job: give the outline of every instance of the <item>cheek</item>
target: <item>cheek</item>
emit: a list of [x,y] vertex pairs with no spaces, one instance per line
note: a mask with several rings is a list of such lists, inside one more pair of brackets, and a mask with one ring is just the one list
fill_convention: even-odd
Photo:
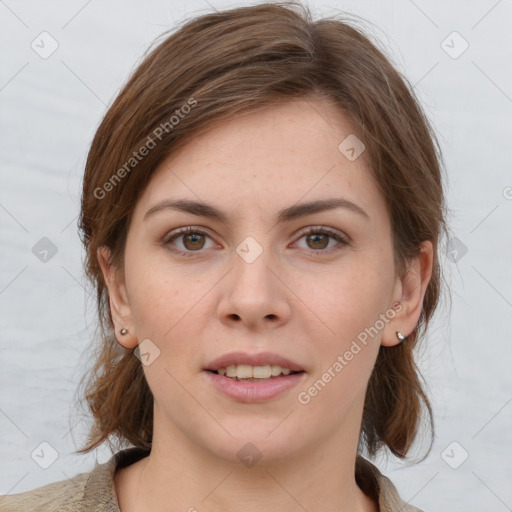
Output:
[[[304,287],[301,292],[307,299],[309,305],[321,322],[308,315],[312,320],[305,327],[310,335],[309,344],[314,339],[313,353],[315,360],[314,369],[311,376],[300,390],[297,400],[307,416],[322,418],[322,422],[331,425],[340,425],[348,412],[355,404],[362,405],[368,381],[372,372],[379,349],[381,332],[376,333],[371,329],[384,313],[389,292],[389,283],[388,274],[385,268],[372,265],[361,258],[360,265],[347,265],[336,272],[311,281],[309,288]],[[313,322],[321,326],[313,332]],[[323,429],[324,425],[319,425],[318,429]]]
[[[152,339],[159,344],[167,344],[177,337],[181,339],[189,333],[191,335],[194,326],[198,326],[199,319],[198,314],[202,294],[190,290],[194,288],[202,289],[204,294],[204,288],[199,281],[188,281],[185,286],[177,280],[156,280],[152,277],[137,285],[136,298],[132,307],[133,316],[139,336]],[[192,336],[186,340],[189,347],[194,342],[194,337]]]
[[185,269],[172,266],[166,258],[165,250],[152,248],[146,251],[133,246],[127,252],[127,257],[125,262],[127,286],[131,300],[130,305],[138,336],[141,340],[147,338],[154,340],[157,344],[171,338],[177,331],[183,335],[189,323],[189,319],[194,317],[195,310],[205,293],[206,285],[203,279],[189,273]]
[[370,258],[354,254],[334,270],[298,280],[302,284],[298,294],[306,299],[306,303],[317,318],[324,323],[324,334],[332,341],[331,346],[341,349],[361,332],[375,323],[381,314],[385,312],[392,289],[392,266],[390,258],[383,258],[376,265]]

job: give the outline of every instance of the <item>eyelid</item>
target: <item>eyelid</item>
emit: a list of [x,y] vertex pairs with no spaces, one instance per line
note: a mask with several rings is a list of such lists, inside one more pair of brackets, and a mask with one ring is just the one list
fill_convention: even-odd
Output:
[[297,236],[301,237],[307,234],[314,233],[312,234],[319,233],[324,233],[330,235],[334,238],[338,238],[347,244],[351,243],[351,238],[343,232],[326,226],[320,225],[312,225],[314,226],[309,226],[300,231]]
[[207,229],[199,226],[189,225],[191,226],[185,226],[172,230],[165,235],[163,239],[163,244],[167,243],[172,240],[178,238],[180,236],[192,233],[196,233],[208,236],[209,238],[213,239],[213,237],[209,234]]

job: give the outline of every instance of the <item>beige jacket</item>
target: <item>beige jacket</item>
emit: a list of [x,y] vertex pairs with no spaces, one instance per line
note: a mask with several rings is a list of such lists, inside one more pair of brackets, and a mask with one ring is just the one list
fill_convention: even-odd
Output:
[[[88,473],[82,473],[70,479],[54,483],[27,492],[0,496],[0,512],[120,512],[114,484],[114,474],[116,470],[129,465],[148,455],[150,451],[139,448],[129,448],[115,453],[105,464],[96,464],[93,470]],[[379,469],[366,459],[358,455],[356,462],[356,480],[361,489],[379,503],[380,512],[421,512],[420,510],[402,501],[391,481],[380,473]]]

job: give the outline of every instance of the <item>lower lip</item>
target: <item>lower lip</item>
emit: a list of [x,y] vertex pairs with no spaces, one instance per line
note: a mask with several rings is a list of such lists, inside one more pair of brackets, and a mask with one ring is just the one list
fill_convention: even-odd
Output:
[[300,372],[284,376],[274,378],[266,381],[258,382],[254,382],[238,381],[218,374],[210,371],[205,371],[208,377],[215,387],[230,397],[239,401],[249,403],[260,402],[264,402],[272,399],[297,385],[306,376],[305,372]]

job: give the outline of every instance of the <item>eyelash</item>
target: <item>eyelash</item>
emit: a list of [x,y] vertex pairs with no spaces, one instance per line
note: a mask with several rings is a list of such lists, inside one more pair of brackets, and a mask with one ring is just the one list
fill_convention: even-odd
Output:
[[[182,236],[190,234],[197,234],[206,236],[211,239],[206,232],[200,229],[190,226],[180,229],[167,238],[164,242],[166,249],[173,253],[188,257],[192,257],[202,252],[201,250],[195,251],[184,251],[171,247],[171,242]],[[345,246],[349,245],[349,241],[336,232],[328,228],[311,226],[301,233],[298,240],[302,239],[305,236],[313,234],[325,234],[337,241],[341,246]],[[315,256],[329,255],[335,250],[339,250],[342,248],[337,246],[324,250],[308,250],[309,253]]]

